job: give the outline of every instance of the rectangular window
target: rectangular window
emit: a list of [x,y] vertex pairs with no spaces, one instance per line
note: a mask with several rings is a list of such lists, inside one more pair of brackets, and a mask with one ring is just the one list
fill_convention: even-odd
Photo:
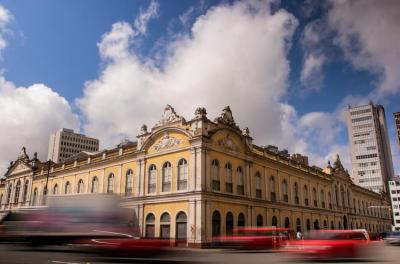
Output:
[[360,114],[369,113],[371,112],[371,108],[367,108],[369,109],[364,109],[355,111],[351,111],[350,114],[352,115],[356,115]]
[[353,123],[365,121],[373,119],[372,118],[372,116],[365,116],[367,117],[362,117],[353,119],[351,120],[352,122]]
[[374,154],[360,155],[356,156],[357,161],[359,159],[364,159],[373,158],[377,157],[377,155],[375,152]]

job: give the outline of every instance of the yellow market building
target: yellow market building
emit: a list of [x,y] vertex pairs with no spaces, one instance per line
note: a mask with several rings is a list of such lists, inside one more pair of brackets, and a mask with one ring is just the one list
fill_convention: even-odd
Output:
[[115,148],[96,153],[80,153],[72,160],[61,164],[42,162],[35,155],[31,160],[23,147],[17,160],[11,163],[0,185],[1,212],[41,205],[47,183],[48,195],[80,195],[94,193],[113,193],[125,198],[125,205],[131,209],[142,236],[169,238],[173,240],[186,240],[189,246],[201,246],[211,241],[212,237],[225,234],[234,228],[242,226],[278,226],[304,231],[312,229],[346,229],[365,228],[372,232],[389,231],[391,227],[390,203],[385,194],[379,194],[355,185],[337,157],[333,164],[323,169],[309,165],[296,159],[254,144],[248,128],[241,130],[235,122],[229,107],[224,108],[220,116],[213,121],[209,120],[205,108],[197,108],[194,117],[188,121],[177,114],[171,106],[167,104],[161,119],[149,130],[143,124],[136,142],[121,144]]

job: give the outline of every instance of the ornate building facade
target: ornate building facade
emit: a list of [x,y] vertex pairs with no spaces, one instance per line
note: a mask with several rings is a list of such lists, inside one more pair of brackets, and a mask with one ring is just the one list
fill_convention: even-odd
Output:
[[338,229],[365,228],[373,232],[391,230],[391,215],[388,210],[390,203],[385,194],[378,194],[353,184],[348,173],[343,167],[338,156],[332,165],[328,164],[326,168],[311,167],[254,144],[248,128],[241,130],[235,122],[229,107],[224,108],[220,116],[213,121],[208,119],[205,108],[197,108],[194,116],[189,122],[177,114],[168,104],[159,122],[149,130],[143,125],[135,143],[121,144],[116,148],[91,155],[78,155],[75,160],[61,164],[40,162],[35,155],[31,160],[23,148],[17,160],[11,163],[0,185],[1,211],[5,211],[40,205],[47,187],[47,195],[80,195],[92,193],[112,193],[125,197],[125,206],[132,209],[132,217],[136,219],[142,236],[184,239],[191,246],[200,246],[210,242],[213,236],[223,235],[240,226],[280,226],[303,231],[313,229]]

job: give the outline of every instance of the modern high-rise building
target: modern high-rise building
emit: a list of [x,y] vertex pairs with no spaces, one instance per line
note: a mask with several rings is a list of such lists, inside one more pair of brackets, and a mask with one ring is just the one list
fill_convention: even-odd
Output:
[[393,221],[393,229],[397,231],[400,231],[400,175],[396,177],[391,181],[389,181],[389,185],[388,183],[392,207]]
[[400,149],[400,112],[397,112],[392,115],[394,115],[394,119],[396,132],[397,140],[397,141]]
[[383,106],[373,104],[371,101],[369,104],[355,107],[349,106],[346,112],[352,168],[352,177],[356,184],[374,191],[379,192],[385,190],[385,183],[393,178],[393,166],[390,147],[385,114]]
[[63,128],[54,133],[50,135],[48,151],[48,159],[53,161],[57,163],[63,162],[82,151],[90,152],[94,152],[98,151],[99,147],[99,140],[97,139],[88,137],[82,134],[75,133],[72,129]]

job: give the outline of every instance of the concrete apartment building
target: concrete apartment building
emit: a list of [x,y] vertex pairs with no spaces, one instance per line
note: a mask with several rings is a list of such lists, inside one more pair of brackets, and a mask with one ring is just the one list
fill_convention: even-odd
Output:
[[355,107],[349,106],[346,112],[349,140],[352,169],[352,177],[355,183],[361,186],[372,190],[378,192],[385,190],[385,182],[392,180],[394,173],[388,134],[384,108],[380,105],[374,105],[371,101],[369,104]]
[[395,177],[393,181],[389,181],[389,190],[392,207],[393,221],[393,230],[400,231],[400,175],[399,175]]
[[88,152],[94,152],[98,151],[99,147],[99,140],[97,139],[88,137],[82,134],[75,133],[72,129],[63,128],[54,133],[50,135],[48,151],[48,159],[49,159],[57,163],[61,163],[64,162],[71,157],[83,151]]

